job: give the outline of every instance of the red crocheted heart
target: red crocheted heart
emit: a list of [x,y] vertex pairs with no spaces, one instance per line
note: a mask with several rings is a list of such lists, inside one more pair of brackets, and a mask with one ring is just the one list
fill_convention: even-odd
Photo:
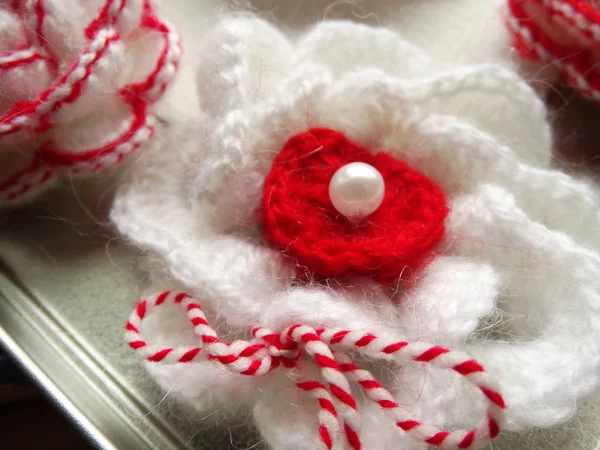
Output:
[[557,67],[570,85],[592,99],[600,101],[600,71],[597,66],[600,61],[600,8],[597,2],[586,0],[509,0],[509,13],[508,25],[514,37],[514,46],[524,59],[549,63]]
[[[291,138],[274,160],[272,168],[265,181],[261,212],[263,225],[268,241],[274,246],[297,259],[299,267],[308,275],[323,278],[354,276],[368,276],[383,284],[393,284],[411,279],[414,274],[428,259],[444,232],[444,223],[448,210],[443,192],[433,181],[404,163],[383,152],[375,154],[352,143],[343,134],[329,129],[315,128]],[[355,222],[338,213],[330,202],[328,188],[332,176],[341,166],[352,162],[364,162],[378,169],[385,180],[385,194],[382,205],[372,214],[360,222]]]

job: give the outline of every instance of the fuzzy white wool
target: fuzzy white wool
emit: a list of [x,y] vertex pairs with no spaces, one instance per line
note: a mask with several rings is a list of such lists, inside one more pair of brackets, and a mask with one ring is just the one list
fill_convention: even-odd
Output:
[[29,200],[52,185],[60,175],[96,172],[114,166],[152,137],[155,120],[150,106],[161,97],[175,73],[181,50],[177,34],[156,16],[150,3],[145,6],[144,0],[45,0],[24,2],[4,2],[0,7],[0,124],[0,205],[13,204]]
[[[248,338],[252,326],[281,329],[294,323],[364,330],[391,338],[427,341],[467,351],[498,378],[509,407],[509,430],[553,425],[569,418],[579,401],[597,388],[600,365],[600,272],[599,239],[588,230],[597,228],[600,200],[592,186],[549,167],[551,135],[543,104],[523,80],[502,65],[448,64],[390,31],[347,22],[323,22],[295,41],[287,38],[267,22],[248,16],[225,18],[205,38],[211,50],[199,64],[198,91],[205,116],[202,125],[187,124],[163,136],[172,152],[150,151],[120,191],[111,216],[123,234],[150,254],[172,278],[173,288],[185,290],[198,299],[224,339]],[[292,135],[316,126],[333,128],[373,151],[384,149],[440,184],[451,205],[446,237],[436,258],[411,288],[391,294],[371,281],[357,280],[350,286],[303,284],[293,277],[293,261],[262,243],[254,214],[272,159]],[[481,411],[482,401],[462,380],[435,369],[359,362],[370,367],[417,419],[445,426],[465,425]],[[253,407],[255,420],[265,439],[275,449],[315,448],[315,413],[280,372],[246,381],[261,391],[238,400]],[[200,363],[187,370],[208,382],[178,383],[177,392],[200,408],[213,408],[202,397],[227,400],[232,395],[229,376],[219,385],[218,373]],[[362,434],[366,448],[386,448],[400,434],[377,413],[365,412]],[[170,383],[175,365],[152,372],[165,387]],[[148,330],[168,345],[170,333],[159,322]],[[403,448],[419,449],[421,445],[407,439]],[[256,68],[270,80],[265,86]],[[363,398],[359,408],[370,411]]]
[[[256,385],[250,377],[241,378],[230,374],[222,368],[208,361],[198,363],[201,367],[190,365],[165,366],[148,363],[146,367],[150,373],[165,390],[185,398],[201,410],[208,411],[238,404],[240,399],[251,398]],[[163,310],[159,310],[155,315],[149,316],[148,322],[144,324],[142,331],[151,330],[149,344],[188,345],[194,345],[196,339],[191,330],[187,330],[187,320],[176,307],[170,305]],[[190,385],[198,384],[198,375],[201,371],[202,389],[192,392],[188,389]]]
[[454,1],[435,0],[426,2],[405,1],[397,13],[390,11],[392,16],[387,19],[393,27],[429,54],[442,61],[452,64],[500,62],[508,66],[514,66],[510,36],[505,27],[506,5],[505,0],[466,0]]

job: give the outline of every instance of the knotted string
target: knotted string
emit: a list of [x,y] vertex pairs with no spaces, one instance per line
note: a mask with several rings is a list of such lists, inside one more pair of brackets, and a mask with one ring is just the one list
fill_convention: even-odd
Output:
[[[357,384],[371,401],[375,403],[393,420],[397,427],[414,439],[432,446],[447,449],[466,449],[481,448],[498,435],[505,422],[506,405],[496,382],[478,362],[463,353],[420,342],[394,341],[378,337],[374,334],[347,330],[324,328],[316,329],[298,323],[279,333],[260,327],[252,329],[253,341],[222,342],[209,324],[199,304],[186,293],[166,291],[141,300],[127,321],[125,338],[129,346],[148,362],[160,364],[187,364],[202,360],[211,360],[233,373],[250,376],[263,376],[274,370],[284,370],[299,389],[315,398],[319,405],[318,421],[318,433],[324,448],[331,449],[336,442],[344,442],[344,448],[361,449],[360,418],[356,401],[349,386],[351,382]],[[399,364],[415,363],[426,364],[458,373],[480,390],[487,404],[486,411],[478,426],[471,430],[444,431],[435,426],[412,419],[387,390],[368,371],[357,367],[346,353],[351,350],[371,359],[392,360]],[[152,309],[168,303],[177,304],[186,310],[195,334],[202,343],[197,347],[164,347],[147,344],[140,331],[141,324]],[[319,369],[323,382],[305,378],[297,363],[301,359],[312,361]]]

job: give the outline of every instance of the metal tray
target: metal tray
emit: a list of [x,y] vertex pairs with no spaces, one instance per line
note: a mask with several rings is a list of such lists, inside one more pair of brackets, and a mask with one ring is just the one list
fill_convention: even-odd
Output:
[[231,427],[217,428],[202,414],[172,399],[157,388],[122,341],[124,323],[144,282],[144,275],[136,270],[137,253],[114,238],[106,221],[107,201],[87,202],[79,196],[79,186],[71,185],[54,192],[41,203],[16,211],[0,219],[4,222],[0,228],[0,343],[21,365],[43,390],[101,449],[185,449],[246,448],[259,442],[257,436],[237,423],[230,423]]
[[[106,214],[112,193],[110,183],[76,182],[70,180],[37,203],[0,216],[0,343],[21,365],[55,403],[99,448],[126,450],[163,449],[238,449],[263,448],[260,438],[237,419],[216,422],[210,417],[178,402],[157,388],[122,341],[124,323],[140,290],[145,286],[145,275],[137,267],[138,254],[119,240],[112,232]],[[597,450],[600,437],[600,394],[582,407],[578,416],[567,425],[523,435],[505,434],[493,444],[493,448],[505,450]],[[167,3],[167,15],[176,22],[189,42],[199,30],[208,24],[224,3],[216,0],[180,0]],[[255,0],[254,4],[291,29],[325,16],[322,0],[286,1]],[[336,8],[327,10],[327,17],[355,17],[360,12],[369,22],[381,17],[393,17],[394,1],[372,0],[373,10],[357,10],[346,2]],[[403,5],[414,4],[415,0],[403,0]],[[196,27],[189,15],[198,16]]]

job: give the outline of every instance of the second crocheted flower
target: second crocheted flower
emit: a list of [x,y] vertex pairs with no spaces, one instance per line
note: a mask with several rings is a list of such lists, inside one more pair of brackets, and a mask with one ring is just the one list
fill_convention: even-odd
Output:
[[[126,339],[159,383],[200,409],[213,411],[231,403],[246,405],[265,440],[273,449],[358,448],[477,448],[497,435],[504,425],[512,431],[552,425],[571,418],[578,400],[590,394],[599,382],[600,334],[600,242],[588,229],[597,228],[600,200],[591,186],[550,167],[552,139],[543,103],[518,75],[498,65],[452,65],[437,60],[388,29],[343,22],[322,22],[295,41],[268,23],[251,16],[227,16],[205,36],[197,88],[206,120],[171,131],[160,146],[138,162],[130,181],[120,189],[111,215],[119,230],[149,256],[156,294],[143,296],[127,325]],[[343,188],[353,187],[347,204],[380,191],[382,179],[386,192],[358,219],[333,201]],[[357,161],[371,166],[340,184],[332,183],[338,171]],[[376,183],[361,192],[353,182],[360,179]],[[470,428],[448,432],[437,427],[454,428],[458,423]],[[410,283],[397,283],[411,272]]]

